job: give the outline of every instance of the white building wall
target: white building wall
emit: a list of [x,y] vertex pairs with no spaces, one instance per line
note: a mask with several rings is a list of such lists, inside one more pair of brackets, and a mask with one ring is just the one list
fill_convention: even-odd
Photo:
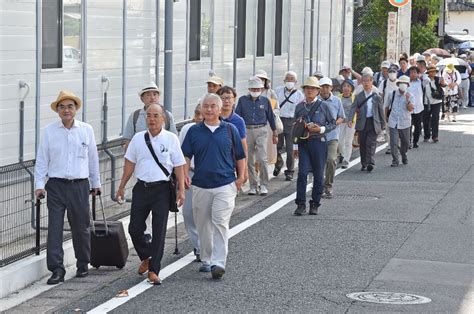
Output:
[[[159,45],[159,86],[163,90],[164,78],[164,14],[165,0],[160,0],[159,37],[156,43],[156,1],[140,0],[126,0],[126,77],[122,77],[123,47],[123,1],[111,0],[87,0],[87,7],[87,26],[87,51],[83,51],[87,59],[87,92],[84,106],[86,121],[94,127],[97,143],[102,139],[101,109],[103,98],[102,76],[106,76],[110,83],[108,91],[108,139],[121,136],[123,120],[127,120],[130,113],[141,106],[137,93],[143,85],[155,79],[155,47]],[[273,87],[281,86],[284,72],[290,69],[298,74],[300,83],[319,66],[327,74],[335,76],[341,65],[341,52],[346,65],[351,63],[352,38],[352,1],[347,1],[346,23],[344,40],[345,50],[340,52],[341,38],[342,1],[315,0],[313,69],[309,69],[310,0],[283,0],[284,17],[288,16],[289,31],[283,26],[283,43],[288,42],[288,51],[283,47],[282,55],[274,57],[272,66],[272,52],[273,42],[267,42],[264,56],[255,58],[252,45],[255,24],[253,16],[256,0],[248,0],[247,33],[247,56],[237,60],[237,77],[236,88],[239,95],[247,93],[247,81],[255,69],[263,69],[274,78]],[[17,162],[19,147],[19,80],[24,80],[30,84],[30,92],[25,101],[25,160],[35,159],[35,134],[36,14],[36,0],[23,0],[18,1],[0,1],[0,166]],[[187,1],[174,2],[173,32],[174,36],[173,59],[173,112],[178,122],[190,116],[197,101],[206,91],[206,79],[211,68],[231,86],[233,77],[234,1],[213,1],[214,11],[214,41],[212,63],[210,57],[188,63],[188,96],[185,100],[185,72],[187,43],[186,32],[186,11]],[[57,119],[57,114],[50,110],[50,104],[61,89],[69,89],[82,98],[83,65],[78,64],[41,72],[40,123],[40,128]],[[267,12],[265,41],[272,41],[270,30],[274,29],[273,13]],[[267,0],[267,10],[273,10],[274,0]],[[123,79],[125,79],[125,99],[122,98]],[[83,118],[84,110],[78,112],[78,119]],[[185,117],[184,105],[189,106]],[[125,117],[121,117],[124,105]],[[332,5],[332,18],[329,17]],[[317,27],[319,19],[319,34]]]
[[447,14],[445,27],[445,31],[448,32],[454,31],[461,32],[466,29],[470,32],[467,34],[474,35],[474,11],[448,11]]

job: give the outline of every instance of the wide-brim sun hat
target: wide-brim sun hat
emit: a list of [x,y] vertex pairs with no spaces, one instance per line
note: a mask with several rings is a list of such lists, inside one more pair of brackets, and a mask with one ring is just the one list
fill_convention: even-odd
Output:
[[154,82],[150,82],[141,89],[138,94],[141,98],[145,92],[154,91],[160,94],[160,91],[156,84]]
[[401,84],[402,83],[407,84],[409,87],[410,83],[410,78],[408,76],[405,75],[401,76],[401,77],[397,79],[396,84],[397,85]]
[[258,70],[255,72],[255,76],[259,77],[260,79],[264,79],[270,81],[270,79],[269,79],[266,71],[262,70]]
[[313,87],[320,88],[319,80],[315,77],[307,77],[304,82],[301,86],[301,88],[309,87]]
[[257,76],[252,76],[248,81],[248,88],[264,88],[264,85],[261,79]]
[[65,100],[69,99],[74,101],[76,105],[76,110],[77,110],[81,107],[82,103],[82,101],[73,93],[69,91],[65,90],[61,90],[56,100],[55,101],[51,103],[51,109],[56,112],[58,111],[57,108],[58,104]]
[[391,65],[390,61],[385,60],[385,62],[384,60],[381,64],[381,68],[389,68]]

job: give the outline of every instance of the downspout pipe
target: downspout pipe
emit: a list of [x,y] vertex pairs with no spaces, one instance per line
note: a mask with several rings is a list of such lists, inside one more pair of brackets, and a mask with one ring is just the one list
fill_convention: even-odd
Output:
[[164,53],[164,77],[166,78],[164,81],[164,106],[166,110],[172,112],[172,90],[173,86],[172,82],[173,78],[173,17],[173,0],[165,0],[165,24]]
[[[19,112],[20,116],[19,137],[19,163],[28,174],[30,182],[30,199],[24,202],[31,202],[31,227],[39,232],[39,228],[37,228],[37,216],[38,216],[35,212],[35,204],[34,181],[34,174],[24,163],[24,132],[25,125],[24,118],[24,101],[29,93],[30,87],[28,83],[20,79],[19,83],[20,95]],[[24,93],[22,93],[22,89],[26,89]],[[37,231],[36,238],[40,237],[39,236]],[[35,251],[38,252],[38,246]]]
[[311,75],[314,70],[313,67],[313,48],[314,42],[313,38],[314,34],[314,0],[311,0],[310,17],[310,36],[309,59],[309,76]]

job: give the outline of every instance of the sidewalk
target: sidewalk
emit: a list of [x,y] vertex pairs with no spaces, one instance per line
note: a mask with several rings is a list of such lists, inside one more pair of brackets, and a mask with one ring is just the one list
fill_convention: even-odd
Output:
[[[421,143],[419,148],[408,151],[409,165],[396,168],[390,168],[391,157],[382,152],[377,154],[375,171],[370,174],[360,172],[357,165],[336,178],[334,200],[324,200],[320,216],[293,217],[294,204],[290,202],[270,217],[232,239],[229,260],[229,273],[216,291],[213,284],[196,280],[196,262],[166,280],[159,294],[151,292],[146,296],[151,300],[139,308],[145,312],[158,308],[162,311],[200,311],[192,305],[211,293],[216,296],[205,305],[214,311],[238,310],[245,311],[279,311],[283,310],[298,311],[377,312],[390,311],[455,312],[468,313],[474,306],[472,281],[473,265],[473,239],[472,218],[474,175],[474,110],[462,111],[457,123],[441,123],[440,144]],[[132,250],[127,266],[122,270],[102,268],[91,271],[91,275],[84,280],[74,278],[12,309],[12,312],[72,311],[76,309],[90,309],[114,296],[120,289],[126,289],[144,280],[135,274],[139,261]],[[286,182],[281,176],[272,181],[268,197],[240,195],[231,223],[233,227],[295,191],[295,182]],[[403,291],[430,297],[432,302],[415,308],[391,307],[384,305],[368,305],[346,299],[345,294],[357,291]],[[181,256],[172,255],[174,248],[174,229],[169,230],[163,265],[168,265],[190,252],[192,248],[182,225],[178,226]],[[122,312],[137,310],[137,303],[130,302],[120,308]],[[251,299],[241,299],[236,296],[249,295]],[[8,299],[0,300],[1,310]],[[32,288],[23,290],[20,294],[28,293]],[[231,303],[218,303],[224,299]]]

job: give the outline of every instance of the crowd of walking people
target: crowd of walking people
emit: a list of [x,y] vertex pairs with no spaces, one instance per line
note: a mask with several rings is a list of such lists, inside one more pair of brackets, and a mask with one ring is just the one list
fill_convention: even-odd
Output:
[[[471,68],[450,62],[443,64],[437,55],[413,55],[401,54],[397,62],[383,61],[377,73],[367,66],[359,73],[347,66],[342,67],[337,78],[330,78],[318,71],[298,85],[298,77],[294,71],[287,71],[282,78],[282,84],[274,90],[266,72],[260,69],[248,81],[248,93],[240,96],[217,75],[210,76],[206,82],[208,91],[197,103],[192,121],[181,129],[179,137],[172,114],[160,104],[160,90],[153,82],[143,87],[138,94],[144,106],[130,114],[124,134],[125,161],[123,175],[116,195],[117,199],[125,199],[125,187],[133,174],[138,180],[133,188],[129,232],[141,263],[137,273],[147,274],[150,284],[161,284],[160,273],[169,210],[174,203],[182,207],[185,226],[193,246],[200,272],[211,273],[212,278],[219,279],[225,274],[228,250],[229,224],[236,197],[245,182],[249,182],[248,195],[266,195],[271,191],[270,170],[273,164],[273,176],[278,177],[282,170],[286,181],[293,181],[298,159],[294,216],[317,215],[322,198],[331,199],[334,195],[334,179],[337,166],[348,168],[354,146],[359,148],[362,172],[371,173],[376,169],[376,141],[384,136],[389,144],[386,153],[392,156],[391,167],[409,164],[408,150],[420,148],[419,141],[440,143],[439,121],[444,119],[449,123],[455,123],[462,109],[474,105],[469,97],[469,78],[473,76]],[[80,99],[70,92],[62,91],[51,106],[61,119],[45,129],[39,149],[35,172],[37,198],[48,192],[49,227],[57,229],[48,233],[48,269],[53,273],[48,284],[55,284],[64,280],[62,241],[62,221],[67,208],[77,260],[77,277],[87,277],[87,265],[90,259],[88,204],[89,177],[94,194],[101,192],[97,152],[91,126],[73,119],[81,104]],[[307,212],[307,181],[310,171],[314,178]],[[168,191],[176,186],[175,196]],[[459,60],[468,58],[463,54]]]

